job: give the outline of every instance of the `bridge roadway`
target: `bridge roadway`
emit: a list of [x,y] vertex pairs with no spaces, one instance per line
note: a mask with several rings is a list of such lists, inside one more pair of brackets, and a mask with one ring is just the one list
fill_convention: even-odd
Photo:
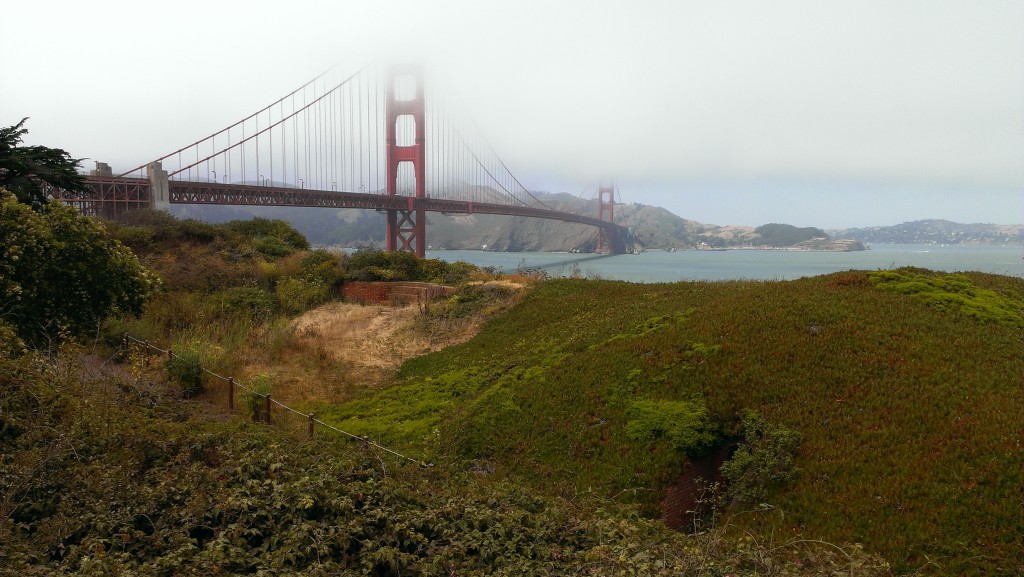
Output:
[[[587,225],[604,229],[612,240],[612,252],[618,254],[628,252],[627,239],[632,236],[627,228],[598,218],[551,209],[516,205],[394,195],[301,189],[283,187],[168,180],[168,202],[174,204],[249,205],[344,208],[410,211],[422,206],[424,210],[432,212],[470,214],[488,214],[540,218]],[[82,205],[99,201],[98,205],[82,212],[104,215],[102,204],[124,204],[124,209],[150,205],[150,181],[145,178],[130,178],[91,175],[86,179],[93,190],[92,198],[62,198],[67,202]],[[116,212],[122,212],[115,206],[108,206]]]

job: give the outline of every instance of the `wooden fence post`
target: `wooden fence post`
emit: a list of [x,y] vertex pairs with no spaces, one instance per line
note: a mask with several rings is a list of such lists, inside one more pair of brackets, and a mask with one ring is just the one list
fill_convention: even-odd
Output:
[[308,416],[308,429],[307,433],[309,439],[312,439],[314,435],[314,431],[315,415],[311,413]]
[[269,394],[265,396],[265,416],[264,420],[266,424],[271,424],[271,397]]
[[228,381],[228,405],[229,411],[234,411],[234,378],[229,376]]

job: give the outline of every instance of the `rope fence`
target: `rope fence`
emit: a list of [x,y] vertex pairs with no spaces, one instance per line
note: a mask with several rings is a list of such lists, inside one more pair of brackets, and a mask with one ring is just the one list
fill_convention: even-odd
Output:
[[[252,405],[254,421],[276,426],[304,436],[309,439],[313,438],[317,427],[328,429],[349,439],[360,442],[366,447],[370,447],[424,467],[433,467],[433,464],[406,455],[377,443],[364,436],[357,435],[320,420],[312,413],[304,413],[275,399],[268,393],[262,393],[237,381],[234,377],[224,377],[200,365],[201,372],[227,383],[227,408],[232,412],[236,410],[236,390],[248,393],[251,399],[257,399],[256,403]],[[133,343],[166,356],[168,360],[176,359],[186,360],[171,349],[163,349],[149,342],[126,334],[123,339],[123,345],[126,351]],[[272,406],[278,407],[277,416],[272,418]]]

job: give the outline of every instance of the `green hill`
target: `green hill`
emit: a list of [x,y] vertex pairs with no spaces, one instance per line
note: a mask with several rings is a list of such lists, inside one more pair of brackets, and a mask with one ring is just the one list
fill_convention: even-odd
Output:
[[[1024,516],[1020,415],[1024,413],[1024,348],[1024,280],[983,274],[952,275],[908,270],[884,273],[852,272],[786,282],[680,283],[654,286],[566,279],[541,283],[520,304],[467,344],[407,362],[395,385],[355,402],[325,410],[340,425],[387,441],[409,446],[472,469],[527,481],[541,490],[567,496],[591,494],[638,502],[648,514],[656,514],[667,486],[678,481],[688,458],[709,452],[685,433],[709,431],[722,441],[737,432],[738,415],[748,408],[801,436],[796,481],[770,489],[766,502],[786,514],[769,524],[756,517],[732,521],[750,534],[810,535],[839,542],[858,542],[890,559],[901,572],[923,567],[940,574],[1019,574],[1024,553],[1020,521]],[[710,426],[659,424],[650,407],[669,420],[697,418],[679,408],[706,406]]]
[[[280,221],[260,220],[214,226],[141,212],[136,222],[106,228],[164,280],[140,319],[108,320],[95,335],[104,363],[73,347],[28,353],[0,322],[0,575],[234,574],[505,575],[540,574],[847,575],[890,574],[874,555],[881,554],[901,573],[952,575],[1014,575],[1024,572],[1022,438],[1020,416],[1024,411],[1024,279],[976,273],[946,274],[917,269],[854,271],[785,282],[697,282],[651,285],[572,279],[536,282],[518,292],[470,267],[370,251],[347,255],[307,250],[304,238]],[[294,325],[295,316],[336,298],[339,283],[368,278],[413,278],[459,284],[453,295],[436,303],[419,303],[408,331],[460,330],[489,318],[479,333],[463,344],[407,361],[392,380],[370,387]],[[302,411],[438,466],[424,470],[340,437],[303,440],[284,430],[249,424],[244,410],[231,417],[180,397],[203,394],[200,367],[262,385]],[[114,350],[125,331],[163,344],[188,362],[170,363],[182,388],[163,382],[166,354],[147,358]],[[97,365],[118,367],[115,376],[96,376]],[[658,516],[695,535],[666,530]]]

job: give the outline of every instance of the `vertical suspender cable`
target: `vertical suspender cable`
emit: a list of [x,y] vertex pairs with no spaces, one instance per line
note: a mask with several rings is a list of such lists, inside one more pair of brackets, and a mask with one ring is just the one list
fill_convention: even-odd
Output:
[[356,81],[355,90],[358,94],[359,98],[359,104],[358,108],[359,122],[358,142],[359,154],[359,191],[360,193],[365,191],[364,184],[364,179],[362,179],[362,92],[359,88],[358,82],[362,82],[362,77],[360,76]]
[[[309,113],[307,108],[306,110],[306,95],[304,89],[303,94],[303,109],[307,111],[303,114],[304,124],[304,138],[303,155],[305,162],[305,170],[304,172],[305,180],[309,180],[311,175],[310,170],[310,132]],[[301,185],[305,187],[305,181]]]
[[287,154],[288,149],[287,140],[287,123],[284,122],[285,116],[283,102],[279,105],[280,129],[280,147],[279,145],[281,169],[280,181],[282,186],[287,187],[288,183]]
[[358,141],[356,137],[355,131],[358,124],[358,119],[355,110],[355,102],[354,91],[350,86],[348,95],[349,105],[349,119],[350,117],[349,131],[352,145],[349,150],[350,159],[349,160],[349,170],[350,174],[352,191],[358,191],[357,181],[356,156],[356,149]]
[[336,149],[337,151],[337,126],[335,110],[336,93],[332,91],[328,106],[330,122],[330,175],[329,179],[331,183],[331,191],[336,190],[337,176]]
[[294,173],[292,185],[298,189],[299,185],[300,172],[299,165],[299,142],[298,119],[295,114],[296,110],[295,103],[295,97],[293,94],[292,99],[292,120],[293,128],[292,139],[293,161],[293,169]]
[[274,187],[274,164],[275,160],[274,155],[274,122],[272,113],[272,109],[268,109],[268,124],[270,129],[267,133],[268,147],[267,147],[269,174],[268,184]]
[[255,126],[254,130],[256,135],[255,140],[255,155],[256,153],[255,161],[256,173],[258,181],[258,185],[261,186],[263,185],[262,179],[262,175],[260,171],[259,136],[259,130],[258,115],[254,118]]

